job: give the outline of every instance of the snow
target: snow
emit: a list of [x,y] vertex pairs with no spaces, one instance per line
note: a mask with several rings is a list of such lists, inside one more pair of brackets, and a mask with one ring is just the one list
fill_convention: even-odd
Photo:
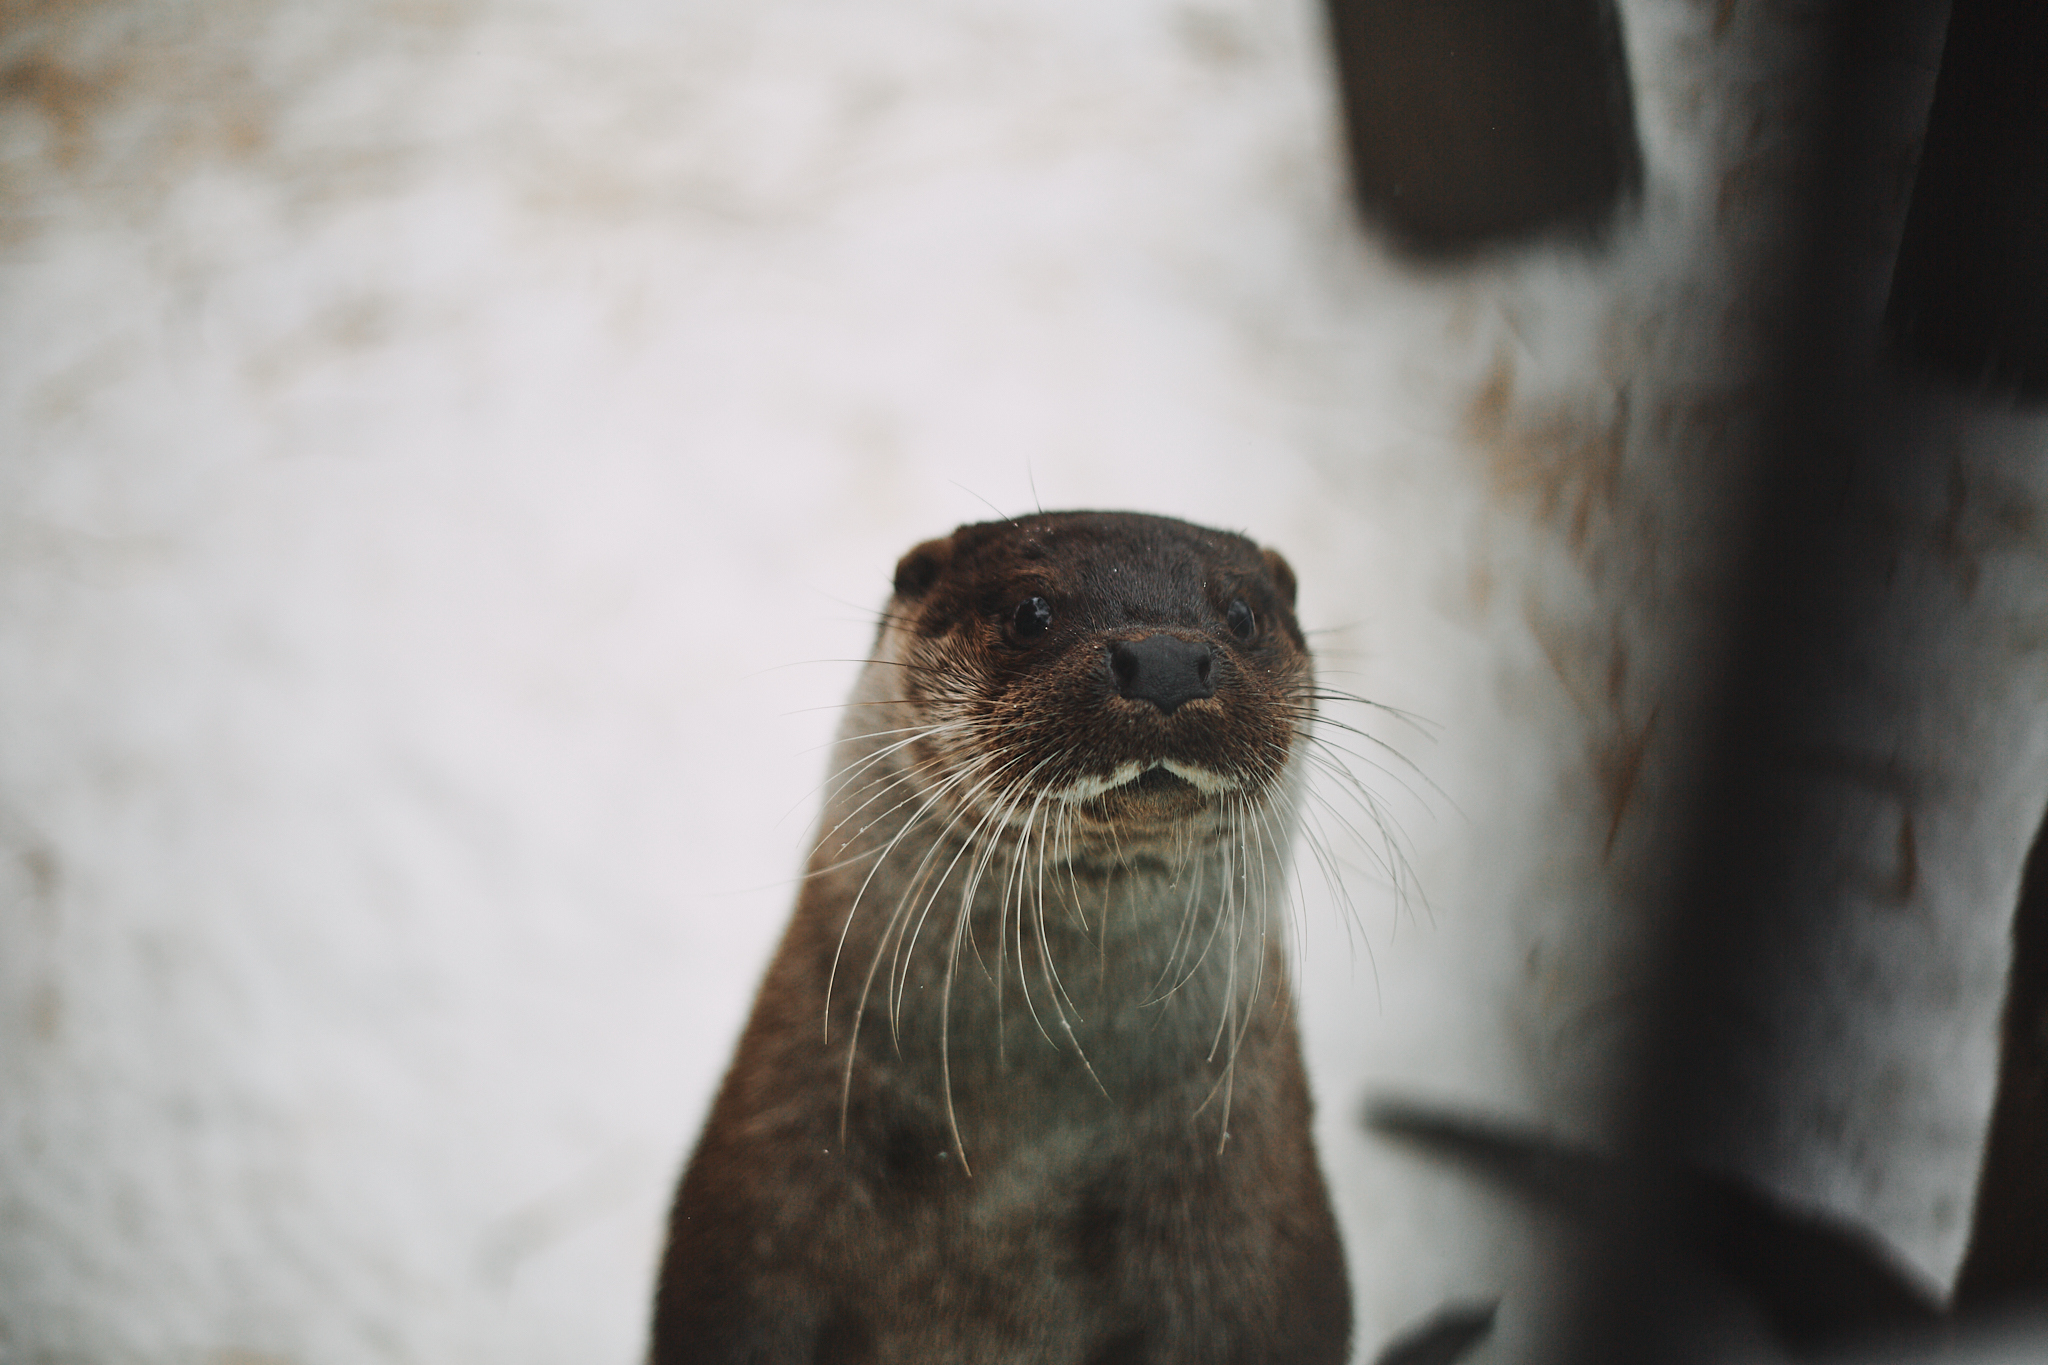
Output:
[[[1427,719],[1346,713],[1419,767],[1367,775],[1406,829],[1420,890],[1400,898],[1348,847],[1345,908],[1304,864],[1304,1022],[1366,1351],[1449,1296],[1499,1293],[1534,1245],[1509,1205],[1366,1137],[1355,1120],[1367,1089],[1433,1094],[1594,1134],[1650,835],[1615,815],[1613,765],[1648,744],[1641,791],[1654,794],[1693,617],[1717,569],[1718,461],[1746,389],[1735,278],[1769,206],[1729,217],[1725,175],[1768,151],[1771,31],[1672,0],[1625,5],[1650,173],[1643,202],[1604,253],[1541,245],[1450,271],[1405,266],[1357,229],[1345,205],[1318,10],[1290,0],[720,4],[114,2],[35,12],[0,39],[0,522],[0,1360],[242,1364],[637,1359],[665,1202],[790,902],[830,734],[898,554],[958,523],[1034,507],[1134,507],[1244,530],[1291,557],[1328,681]],[[1939,706],[1879,697],[1869,728],[1970,771],[1966,787],[1932,785],[1919,848],[1936,926],[1872,967],[1906,1004],[1848,1073],[1814,1124],[1724,1158],[1876,1226],[1933,1280],[1953,1270],[1984,1121],[2010,884],[2047,787],[2037,545],[1986,539],[1969,592],[1927,570],[1947,608],[1901,635],[1940,666]],[[1958,459],[2029,451],[2005,508],[2044,511],[2038,421],[1962,415]],[[1873,795],[1851,833],[1884,854],[1896,811]],[[1856,1078],[1891,1067],[1883,1105],[1864,1104]]]

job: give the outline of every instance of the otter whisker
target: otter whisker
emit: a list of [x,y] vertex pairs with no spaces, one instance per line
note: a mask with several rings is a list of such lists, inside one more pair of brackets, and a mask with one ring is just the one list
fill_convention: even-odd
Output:
[[[1390,847],[1384,852],[1374,852],[1371,842],[1346,814],[1319,792],[1311,788],[1306,793],[1308,804],[1303,809],[1302,831],[1305,835],[1309,854],[1337,899],[1348,925],[1358,919],[1358,910],[1339,874],[1339,865],[1323,823],[1325,818],[1332,820],[1360,847],[1383,868],[1394,874],[1391,879],[1399,895],[1402,876],[1398,869],[1405,866],[1405,858],[1397,847]],[[1383,844],[1388,838],[1384,827],[1380,826]]]
[[1071,1033],[1065,1010],[1060,1003],[1063,997],[1068,1007],[1073,1007],[1076,1018],[1083,1017],[1066,990],[1053,957],[1048,939],[1042,901],[1037,907],[1037,913],[1032,916],[1040,951],[1042,973],[1046,981],[1050,1000],[1062,1024]]
[[[971,901],[987,862],[992,859],[1014,812],[1026,793],[1023,789],[1036,773],[1057,761],[1055,757],[1046,760],[1031,771],[1012,781],[992,804],[994,820],[987,833],[988,851],[963,894],[963,900]],[[1004,868],[998,883],[999,892],[997,908],[997,963],[1001,964],[1004,956],[1001,947],[1013,883],[1029,836],[1029,817],[1009,846]],[[967,941],[986,977],[990,976],[970,924],[967,933]]]
[[1143,1000],[1146,1005],[1156,1004],[1179,991],[1189,978],[1191,972],[1175,981],[1172,987],[1162,992],[1159,988],[1177,969],[1192,948],[1197,909],[1205,888],[1208,869],[1207,860],[1193,860],[1168,885],[1176,885],[1180,877],[1187,878],[1188,888],[1182,899],[1181,912],[1173,939],[1164,958],[1160,971]]
[[1237,857],[1231,871],[1223,913],[1219,915],[1219,926],[1227,921],[1231,930],[1224,967],[1224,1008],[1220,1013],[1216,1034],[1212,1039],[1208,1059],[1213,1062],[1226,1032],[1231,1024],[1238,1000],[1237,994],[1238,974],[1241,957],[1244,900],[1249,891],[1248,854],[1242,816],[1241,803],[1232,802],[1232,826]]
[[[861,1025],[874,980],[893,936],[899,943],[910,899],[921,884],[933,849],[928,848],[913,879],[913,887],[905,892],[883,927],[854,1008],[843,1073],[839,1122],[840,1140],[845,1141],[846,1122]],[[951,789],[971,779],[978,770],[972,767],[945,776],[928,796],[926,801],[901,828],[853,897],[834,955],[825,993],[828,1028],[831,984],[836,978],[839,958],[859,904],[877,871],[887,864],[888,854]],[[898,1022],[898,1005],[890,1005],[892,1035]],[[940,838],[952,827],[950,821]]]
[[1041,1035],[1051,1045],[1058,1047],[1036,1009],[1032,997],[1024,954],[1025,946],[1025,916],[1021,911],[1016,919],[1014,933],[1019,988],[1028,1013]]
[[[983,851],[972,866],[961,894],[942,990],[940,1016],[940,1048],[941,1082],[949,1132],[964,1175],[971,1177],[972,1173],[959,1127],[951,1079],[950,1028],[952,987],[956,972],[961,937],[971,918],[974,891],[995,850],[996,838],[992,831]],[[1031,774],[1027,773],[1024,778],[1014,781],[990,809],[954,859],[955,864],[983,828],[1001,829],[1003,813],[1016,804],[1018,791]]]
[[[1343,781],[1362,785],[1362,781],[1339,756],[1351,759],[1363,767],[1382,775],[1420,803],[1426,805],[1428,800],[1399,771],[1320,733],[1311,732],[1307,737],[1307,747],[1320,752],[1343,772]],[[1456,804],[1432,781],[1424,777],[1422,782],[1436,796],[1456,808]],[[1347,728],[1326,721],[1318,723],[1317,730]]]
[[[898,774],[885,784],[880,785],[861,805],[819,836],[819,847],[823,847],[865,808],[901,787],[911,792],[903,800],[877,813],[839,843],[835,852],[843,853],[878,823],[920,798],[914,781],[925,769],[942,765],[939,760],[927,760]],[[806,873],[806,879],[814,878],[858,863],[870,855],[870,851],[863,851],[837,861],[819,866]]]
[[[1269,921],[1277,903],[1291,915],[1294,934],[1282,934],[1282,942],[1297,954],[1306,924],[1306,906],[1298,878],[1281,876],[1281,866],[1285,859],[1289,842],[1285,834],[1274,827],[1274,811],[1265,804],[1248,804],[1248,812],[1257,833],[1260,847],[1261,899],[1260,963],[1262,972],[1271,929]],[[1276,1001],[1285,1013],[1293,1009],[1293,997],[1286,989],[1287,976],[1280,977]],[[1259,994],[1255,983],[1254,998]]]
[[[967,773],[952,774],[926,795],[924,801],[880,851],[872,868],[853,896],[843,923],[826,983],[826,1039],[829,1043],[829,1006],[841,955],[855,918],[869,888],[892,852],[922,821],[935,805],[942,800],[949,786],[966,779]],[[864,985],[860,1007],[856,1011],[856,1031],[860,1014],[864,1008],[867,993]],[[869,976],[870,981],[874,972],[871,965]]]
[[[829,801],[842,802],[864,791],[865,798],[844,813],[821,837],[828,839],[836,836],[850,823],[899,786],[908,787],[911,793],[904,801],[871,814],[861,832],[917,798],[917,779],[930,771],[943,771],[949,766],[942,755],[933,755],[896,770],[885,768],[857,789],[851,788],[851,776],[828,793]],[[914,744],[944,732],[945,727],[934,727],[891,747],[878,757],[885,761]]]
[[1258,859],[1261,888],[1259,899],[1261,949],[1254,964],[1251,991],[1241,997],[1237,988],[1237,975],[1242,956],[1246,903],[1250,898],[1251,848],[1254,810],[1248,800],[1232,802],[1231,819],[1239,855],[1239,866],[1231,884],[1244,887],[1244,895],[1232,898],[1232,945],[1228,961],[1224,1002],[1209,1055],[1212,1063],[1226,1036],[1230,1044],[1224,1054],[1223,1073],[1194,1112],[1198,1117],[1221,1092],[1223,1099],[1219,1121],[1218,1155],[1226,1149],[1230,1136],[1229,1120],[1234,1098],[1234,1083],[1238,1056],[1260,988],[1264,961],[1265,918],[1269,908],[1265,882],[1268,858]]
[[903,991],[907,987],[908,973],[904,968],[924,924],[950,876],[980,830],[987,826],[994,813],[985,810],[974,824],[926,896],[922,891],[934,859],[957,824],[976,806],[975,798],[989,791],[1005,769],[1022,760],[1012,758],[984,776],[927,849],[913,874],[913,893],[906,893],[910,904],[921,898],[924,902],[923,909],[915,914],[915,923],[906,940],[899,935],[897,956],[892,966],[891,991],[891,1024],[899,1018]]
[[[984,845],[970,863],[970,870],[960,895],[962,921],[970,944],[974,944],[971,925],[971,907],[981,881],[1002,843],[1002,835],[1010,814],[1022,798],[1024,785],[1038,769],[1031,771],[1012,781],[996,798],[969,838],[969,847],[978,838]],[[1005,901],[998,899],[998,938],[999,944]],[[1007,865],[1003,879],[1006,886],[1009,871]],[[1009,863],[1014,864],[1014,849]],[[979,962],[979,950],[976,944],[976,957]]]
[[1172,994],[1193,979],[1208,961],[1219,933],[1229,917],[1233,899],[1236,894],[1236,874],[1232,850],[1227,843],[1219,850],[1222,865],[1219,870],[1218,897],[1211,915],[1208,937],[1204,939],[1201,949],[1188,964],[1182,978],[1168,994]]
[[[1068,1005],[1074,1007],[1077,1018],[1081,1013],[1061,982],[1047,942],[1043,876],[1043,863],[1041,855],[1033,918],[1037,926],[1037,932],[1050,982],[1056,988],[1055,999],[1056,1008],[1060,997],[1064,997]],[[1040,792],[1026,815],[1025,827],[1027,840],[1032,823],[1043,819],[1050,793]],[[1019,882],[1020,914],[1023,907],[1022,898],[1027,888]],[[1084,916],[1080,924],[1085,932],[1086,924]],[[1062,1023],[1066,1019],[1062,1011]]]
[[[1341,864],[1330,844],[1330,837],[1322,822],[1328,803],[1312,796],[1317,805],[1305,808],[1299,830],[1300,841],[1336,907],[1345,930],[1348,944],[1355,955],[1359,941],[1364,940],[1369,956],[1372,952],[1370,936],[1359,908],[1341,874]],[[1397,898],[1406,893],[1399,885],[1393,889]],[[1295,860],[1298,868],[1301,860],[1298,853]],[[1298,875],[1294,880],[1298,883],[1304,880]],[[1305,893],[1298,889],[1297,897]]]
[[[906,941],[900,934],[891,980],[891,1010],[892,1026],[900,1017],[903,990],[908,982],[908,958],[925,921],[956,867],[987,831],[992,852],[994,840],[1007,821],[1008,812],[1015,807],[1014,793],[1051,760],[1046,760],[1020,776],[1013,778],[1001,794],[984,808],[981,815],[962,840],[961,845],[926,896],[922,889],[929,878],[930,861],[963,816],[976,807],[1007,770],[1017,765],[1014,759],[1006,759],[982,773],[982,780],[972,787],[956,813],[920,860],[912,890],[898,907],[922,897],[925,902]],[[987,863],[987,854],[970,861],[968,883],[963,894],[963,915]]]
[[1319,678],[1303,695],[1315,700],[1335,701],[1358,705],[1381,712],[1407,725],[1423,738],[1433,741],[1442,727],[1441,723],[1419,713],[1327,685]]
[[[1342,825],[1351,836],[1355,845],[1375,863],[1384,877],[1404,898],[1411,887],[1419,893],[1419,887],[1407,850],[1413,843],[1397,816],[1367,788],[1359,784],[1355,790],[1343,787],[1370,819],[1379,836],[1377,840],[1369,838],[1326,796],[1311,783],[1307,793],[1309,800]],[[1319,755],[1309,754],[1308,759],[1312,768],[1325,773],[1331,772],[1333,765]],[[1337,775],[1348,776],[1338,768]]]

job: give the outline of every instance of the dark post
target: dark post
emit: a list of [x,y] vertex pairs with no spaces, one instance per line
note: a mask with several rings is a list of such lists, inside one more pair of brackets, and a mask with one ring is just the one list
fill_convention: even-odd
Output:
[[1888,319],[1906,353],[1967,384],[2036,401],[2048,399],[2048,7],[2037,0],[1953,0],[1945,50],[1891,292]]
[[1328,0],[1340,81],[1354,191],[1365,213],[1405,249],[1420,256],[1447,257],[1556,231],[1595,235],[1640,185],[1641,165],[1620,25],[1612,0]]

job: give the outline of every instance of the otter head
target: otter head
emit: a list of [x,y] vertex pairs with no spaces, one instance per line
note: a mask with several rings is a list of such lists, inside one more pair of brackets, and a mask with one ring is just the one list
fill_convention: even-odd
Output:
[[1195,843],[1220,837],[1285,838],[1290,770],[1313,711],[1311,661],[1294,615],[1295,579],[1284,559],[1242,537],[1160,517],[1117,513],[1052,513],[968,526],[915,548],[900,561],[877,655],[896,666],[893,689],[907,707],[907,771],[923,797],[965,833],[1036,829],[1057,854],[1077,862],[1184,855]]

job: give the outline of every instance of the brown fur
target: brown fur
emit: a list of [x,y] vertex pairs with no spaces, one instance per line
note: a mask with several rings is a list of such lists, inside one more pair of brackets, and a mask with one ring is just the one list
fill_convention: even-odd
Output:
[[[964,527],[907,555],[839,743],[821,832],[797,907],[678,1194],[656,1302],[654,1365],[694,1362],[1023,1362],[1317,1365],[1346,1359],[1350,1312],[1342,1254],[1309,1134],[1310,1103],[1284,986],[1284,869],[1314,687],[1286,562],[1241,538],[1155,517],[1076,512]],[[1116,645],[1164,635],[1203,667],[1214,692],[1164,705],[1120,686]],[[1156,767],[1103,793],[1090,786],[1166,759],[1189,778]]]

